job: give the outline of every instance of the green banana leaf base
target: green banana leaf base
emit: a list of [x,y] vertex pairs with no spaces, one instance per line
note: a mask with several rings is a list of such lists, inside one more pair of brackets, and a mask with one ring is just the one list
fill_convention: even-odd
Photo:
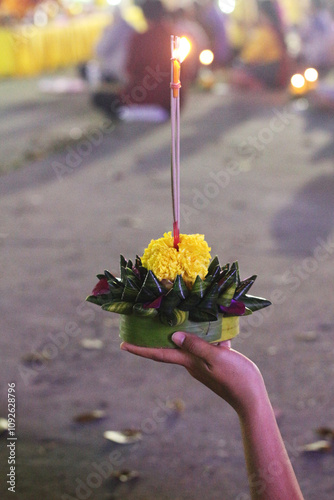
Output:
[[224,317],[220,315],[217,321],[209,322],[193,322],[186,319],[183,323],[176,326],[168,326],[161,323],[158,317],[152,318],[147,318],[130,315],[121,315],[119,328],[120,334],[120,338],[124,341],[134,345],[148,347],[175,348],[176,346],[171,339],[172,334],[177,331],[183,331],[194,334],[208,342],[216,342],[228,340],[234,338],[239,332],[239,317]]

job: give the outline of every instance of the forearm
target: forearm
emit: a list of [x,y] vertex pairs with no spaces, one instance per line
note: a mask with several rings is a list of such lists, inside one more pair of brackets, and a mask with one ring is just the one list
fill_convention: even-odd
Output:
[[259,403],[248,412],[245,412],[239,417],[242,431],[248,475],[252,500],[303,500],[303,496],[301,492],[283,442],[265,387]]

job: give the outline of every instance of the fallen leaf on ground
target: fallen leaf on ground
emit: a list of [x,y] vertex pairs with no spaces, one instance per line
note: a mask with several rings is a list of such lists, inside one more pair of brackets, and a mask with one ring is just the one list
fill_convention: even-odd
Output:
[[99,420],[105,417],[105,412],[101,410],[93,410],[93,411],[81,414],[78,415],[73,418],[74,421],[80,423],[86,423],[94,421]]
[[304,331],[306,332],[301,332],[297,334],[296,335],[296,339],[300,341],[311,342],[316,341],[318,337],[318,335],[316,331]]
[[42,364],[50,360],[50,358],[44,354],[42,353],[36,352],[32,352],[26,354],[21,357],[21,361],[25,364],[29,365],[38,364]]
[[302,445],[301,451],[309,453],[312,452],[327,452],[331,451],[332,447],[330,443],[326,440],[320,440],[315,442],[307,444],[303,446]]
[[118,431],[105,431],[103,435],[104,437],[105,438],[116,443],[121,444],[130,444],[138,441],[142,439],[142,435],[141,431],[133,429],[124,429],[126,430]]
[[7,432],[8,428],[8,423],[7,419],[3,418],[0,418],[0,435],[6,432]]
[[185,404],[183,400],[178,398],[177,399],[169,400],[166,403],[166,407],[176,412],[177,413],[182,413],[185,409]]
[[85,348],[86,349],[102,349],[104,345],[103,341],[99,339],[91,339],[85,338],[87,339],[82,339],[81,343],[80,341],[81,346]]
[[121,482],[127,482],[131,480],[137,479],[139,477],[139,473],[137,471],[133,470],[121,470],[119,471],[115,471],[112,473],[112,477],[120,481]]

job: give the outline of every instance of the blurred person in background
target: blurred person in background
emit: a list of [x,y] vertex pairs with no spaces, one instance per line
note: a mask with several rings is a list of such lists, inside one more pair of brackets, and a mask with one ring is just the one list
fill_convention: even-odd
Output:
[[113,21],[110,26],[106,27],[96,47],[95,53],[99,64],[102,80],[125,82],[126,80],[126,67],[127,55],[129,51],[129,45],[131,38],[134,34],[135,30],[123,17],[120,9],[115,7],[113,14]]
[[226,28],[226,18],[225,16],[218,6],[216,0],[205,0],[201,2],[194,2],[194,6],[196,10],[196,16],[197,20],[203,27],[210,41],[211,46],[210,47],[214,54],[214,65],[219,67],[224,66],[231,61],[231,49],[229,45]]
[[282,88],[287,84],[289,73],[289,60],[285,40],[285,32],[280,9],[276,1],[264,0],[258,2],[259,15],[258,22],[256,26],[251,32],[247,41],[239,54],[239,58],[232,72],[230,82],[234,86],[251,89],[276,88]]
[[[160,0],[143,0],[140,4],[148,26],[147,30],[143,33],[134,33],[129,40],[126,62],[126,84],[120,88],[102,89],[95,92],[92,97],[93,104],[112,117],[117,117],[122,107],[146,106],[150,105],[162,108],[166,113],[170,114],[171,46],[171,36],[173,29],[171,21]],[[184,101],[186,90],[192,78],[186,64],[182,64],[182,85],[181,102]]]
[[325,0],[313,0],[311,4],[309,15],[306,21],[302,26],[300,33],[301,39],[301,46],[300,61],[306,65],[311,66],[315,66],[318,70],[330,68],[334,63],[334,24],[332,15]]
[[87,80],[93,86],[103,82],[113,82],[126,83],[126,63],[129,50],[129,43],[132,36],[136,31],[123,17],[120,8],[116,7],[113,11],[112,19],[109,25],[104,29],[100,39],[95,48],[95,57],[90,61],[80,66],[79,71],[82,77]]

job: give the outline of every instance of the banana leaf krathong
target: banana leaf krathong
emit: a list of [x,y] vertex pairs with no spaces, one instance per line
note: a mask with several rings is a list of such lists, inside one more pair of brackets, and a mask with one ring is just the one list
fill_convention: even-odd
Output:
[[100,306],[105,310],[123,315],[131,315],[144,318],[158,318],[162,324],[170,326],[181,325],[187,319],[192,322],[210,322],[217,321],[219,317],[231,317],[248,315],[271,304],[271,302],[263,298],[252,296],[247,293],[256,279],[256,275],[240,281],[238,261],[221,267],[217,256],[212,260],[209,266],[207,274],[203,280],[198,275],[193,285],[189,290],[180,274],[173,282],[166,280],[159,281],[153,272],[146,269],[142,266],[141,258],[137,256],[134,263],[121,256],[120,261],[121,272],[119,278],[107,271],[97,276],[99,280],[92,293],[85,299]]

